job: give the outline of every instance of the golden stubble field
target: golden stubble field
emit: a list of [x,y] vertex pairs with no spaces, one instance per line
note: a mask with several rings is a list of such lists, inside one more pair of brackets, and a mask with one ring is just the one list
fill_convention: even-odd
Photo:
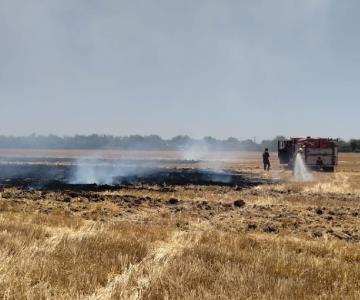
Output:
[[[95,192],[67,191],[57,192],[1,187],[0,192],[0,299],[315,299],[360,299],[360,154],[340,154],[337,173],[315,173],[315,182],[299,183],[292,180],[291,172],[280,167],[273,154],[273,172],[263,173],[259,154],[234,154],[221,168],[250,171],[265,177],[281,179],[280,183],[246,189],[218,186],[138,186],[109,191]],[[34,152],[28,156],[77,157],[78,152]],[[166,160],[177,156],[173,153],[154,152],[146,154],[153,159],[161,159],[161,164],[167,165]],[[113,158],[139,156],[143,154],[108,151],[105,156]],[[189,167],[216,167],[219,163],[215,160],[211,162],[194,164]],[[2,151],[0,156],[15,155],[24,156],[24,151]]]

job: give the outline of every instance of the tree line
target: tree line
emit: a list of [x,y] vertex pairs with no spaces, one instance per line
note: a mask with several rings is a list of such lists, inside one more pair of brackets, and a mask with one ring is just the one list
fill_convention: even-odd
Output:
[[[43,135],[31,134],[33,135],[19,137],[0,135],[0,148],[41,149],[111,149],[134,150],[180,150],[192,147],[206,148],[210,150],[241,151],[261,151],[265,148],[269,148],[272,151],[276,151],[278,140],[283,140],[286,138],[281,136],[268,140],[264,140],[258,143],[250,139],[242,140],[232,137],[223,140],[210,137],[205,137],[202,139],[194,139],[186,135],[179,135],[169,139],[163,139],[157,135],[151,135],[145,136],[137,135],[123,136],[101,135],[96,134],[88,135],[84,135],[66,136],[62,137],[54,135]],[[360,152],[360,140],[353,139],[349,141],[339,140],[339,151],[346,152]]]
[[360,154],[360,139],[352,139],[349,141],[339,140],[338,147],[339,145],[339,151],[342,152],[359,152]]

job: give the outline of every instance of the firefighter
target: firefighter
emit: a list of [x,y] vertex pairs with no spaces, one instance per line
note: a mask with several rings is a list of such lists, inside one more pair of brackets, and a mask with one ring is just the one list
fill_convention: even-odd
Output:
[[319,171],[320,170],[323,168],[323,161],[321,157],[318,157],[316,163],[316,165]]
[[267,171],[271,170],[270,169],[270,156],[268,148],[266,148],[263,154],[263,157],[264,171],[268,170]]

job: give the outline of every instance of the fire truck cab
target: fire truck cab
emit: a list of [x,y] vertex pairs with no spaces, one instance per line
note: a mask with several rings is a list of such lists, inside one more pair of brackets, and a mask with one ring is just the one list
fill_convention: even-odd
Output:
[[299,137],[295,138],[291,138],[287,140],[278,141],[278,156],[281,164],[286,164],[290,167],[294,166],[295,159],[298,152],[302,153],[305,163],[309,168],[332,172],[335,171],[338,161],[338,157],[337,140],[332,139],[328,138],[316,138],[308,137],[304,138]]

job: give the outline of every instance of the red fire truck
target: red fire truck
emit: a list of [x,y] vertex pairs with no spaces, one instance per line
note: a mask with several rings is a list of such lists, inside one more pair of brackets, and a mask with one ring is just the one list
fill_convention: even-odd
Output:
[[321,170],[326,171],[334,171],[338,161],[338,157],[337,140],[328,138],[317,138],[307,137],[305,138],[299,137],[295,138],[291,138],[287,140],[278,141],[278,156],[281,164],[286,164],[291,167],[293,167],[297,153],[302,153],[305,163],[309,168]]

